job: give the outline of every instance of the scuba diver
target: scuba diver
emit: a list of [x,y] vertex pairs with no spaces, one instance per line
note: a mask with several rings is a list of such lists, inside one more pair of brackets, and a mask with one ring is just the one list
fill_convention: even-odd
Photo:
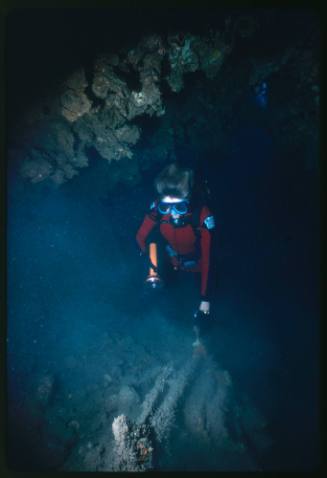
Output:
[[198,198],[194,186],[194,174],[191,169],[182,167],[176,163],[172,163],[165,167],[155,180],[155,187],[159,197],[152,203],[136,235],[137,242],[142,252],[148,257],[149,272],[146,282],[151,288],[160,288],[167,279],[167,263],[169,271],[179,271],[183,273],[196,273],[199,278],[199,306],[194,315],[195,318],[208,317],[210,312],[210,291],[212,284],[212,271],[211,256],[212,236],[215,225],[214,217],[206,204]]

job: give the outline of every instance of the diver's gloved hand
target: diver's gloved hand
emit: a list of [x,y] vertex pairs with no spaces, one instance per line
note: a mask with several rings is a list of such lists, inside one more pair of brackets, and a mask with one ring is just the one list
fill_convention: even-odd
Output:
[[194,318],[199,319],[204,318],[204,319],[209,317],[210,311],[210,302],[208,301],[201,301],[199,308],[194,314]]
[[203,314],[208,315],[209,315],[210,311],[210,303],[211,302],[202,300],[199,307],[199,311],[203,312]]

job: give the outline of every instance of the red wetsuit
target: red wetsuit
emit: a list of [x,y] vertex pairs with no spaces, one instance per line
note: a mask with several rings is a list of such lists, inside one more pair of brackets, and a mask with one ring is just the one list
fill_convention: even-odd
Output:
[[[159,225],[161,234],[172,249],[181,257],[186,256],[190,258],[198,253],[200,258],[196,262],[195,267],[185,269],[177,255],[170,258],[174,267],[184,270],[201,273],[201,289],[200,291],[202,300],[208,300],[207,292],[210,262],[211,232],[214,224],[213,217],[207,206],[203,206],[200,211],[199,217],[198,234],[195,233],[193,224],[188,222],[183,226],[174,226],[169,220],[171,214],[161,215],[157,209],[157,201],[151,205],[149,213],[145,217],[136,235],[136,240],[144,253],[146,249],[146,239],[155,226]],[[191,213],[187,213],[184,218],[191,217]]]

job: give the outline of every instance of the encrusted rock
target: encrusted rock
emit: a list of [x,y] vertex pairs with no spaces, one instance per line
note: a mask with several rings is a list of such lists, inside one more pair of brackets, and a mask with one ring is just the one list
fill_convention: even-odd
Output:
[[115,73],[113,65],[116,61],[113,61],[113,55],[101,55],[96,59],[94,67],[94,75],[92,85],[92,90],[95,95],[100,98],[105,99],[109,92],[111,92],[121,97],[129,95],[129,90],[126,83]]
[[140,135],[140,129],[135,125],[125,125],[120,128],[114,130],[114,133],[119,142],[125,142],[129,144],[136,144],[139,139]]
[[73,122],[75,121],[86,113],[89,112],[92,106],[92,103],[89,99],[85,93],[88,84],[86,80],[85,73],[83,69],[77,71],[67,79],[63,86],[63,91],[60,98],[61,104],[61,113],[68,121]]
[[149,437],[150,433],[150,429],[145,425],[137,425],[130,420],[124,415],[120,415],[115,418],[112,424],[112,430],[115,442],[113,470],[118,471],[143,471],[152,468],[152,460],[153,448]]
[[[96,152],[109,163],[120,161],[121,169],[113,169],[111,187],[121,181],[136,182],[141,170],[145,170],[154,160],[159,163],[174,159],[179,147],[188,148],[195,157],[213,149],[224,149],[225,131],[235,127],[240,115],[235,115],[235,104],[242,99],[244,84],[248,83],[251,91],[260,81],[273,80],[286,66],[289,81],[293,81],[295,93],[289,98],[287,107],[276,104],[279,95],[274,96],[274,108],[270,113],[272,135],[276,134],[280,140],[293,145],[311,138],[314,142],[318,139],[313,124],[318,118],[320,98],[318,84],[318,61],[313,47],[289,46],[276,57],[257,59],[250,57],[245,69],[236,67],[232,70],[220,70],[231,50],[235,36],[242,38],[253,35],[257,27],[256,20],[251,17],[240,17],[233,22],[229,16],[221,30],[210,30],[204,35],[194,35],[189,32],[178,32],[164,37],[156,34],[146,35],[132,48],[122,49],[115,54],[105,52],[95,58],[93,71],[87,75],[82,67],[66,79],[59,93],[50,98],[43,97],[17,128],[18,134],[11,134],[15,145],[15,156],[21,163],[20,171],[24,177],[35,183],[48,179],[59,185],[77,175],[80,168],[88,165],[88,156]],[[213,90],[217,86],[216,93],[194,92],[194,112],[199,105],[199,114],[189,115],[189,107],[182,111],[175,111],[162,95],[162,67],[164,59],[169,62],[170,70],[166,78],[171,90],[177,93],[183,90],[185,75],[200,70],[209,79],[217,78],[218,72],[223,80],[212,83]],[[163,120],[150,138],[145,138],[141,156],[135,147],[140,139],[141,130],[131,122],[143,115],[161,117],[167,112],[174,119],[168,127]],[[241,84],[240,72],[246,75]],[[296,99],[306,97],[305,103]],[[139,162],[133,158],[137,151]],[[212,136],[212,124],[216,125]]]
[[46,160],[42,154],[35,150],[31,150],[29,156],[22,162],[21,166],[20,171],[23,177],[27,178],[33,183],[37,183],[45,179],[49,178],[53,171],[53,167],[50,162]]

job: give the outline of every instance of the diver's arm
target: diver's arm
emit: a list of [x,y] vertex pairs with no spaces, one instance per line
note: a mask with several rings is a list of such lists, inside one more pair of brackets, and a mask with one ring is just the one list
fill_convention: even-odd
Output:
[[209,230],[205,228],[201,228],[201,285],[200,296],[201,302],[209,302],[208,289],[210,261],[211,236],[211,234]]
[[150,207],[150,211],[146,214],[144,219],[136,235],[136,239],[139,246],[144,253],[146,250],[146,240],[148,236],[154,227],[157,223],[158,216],[156,208],[156,202],[153,202]]
[[151,231],[154,227],[156,225],[156,221],[155,221],[147,214],[144,219],[136,235],[136,239],[139,246],[144,253],[146,250],[146,239]]
[[215,224],[214,223],[214,219],[211,213],[205,206],[201,214],[200,223],[201,224],[200,231],[201,262],[201,283],[200,298],[201,302],[199,308],[199,310],[205,313],[210,313],[210,300],[208,291],[210,290],[210,278],[211,266],[210,268],[211,255],[212,235]]

